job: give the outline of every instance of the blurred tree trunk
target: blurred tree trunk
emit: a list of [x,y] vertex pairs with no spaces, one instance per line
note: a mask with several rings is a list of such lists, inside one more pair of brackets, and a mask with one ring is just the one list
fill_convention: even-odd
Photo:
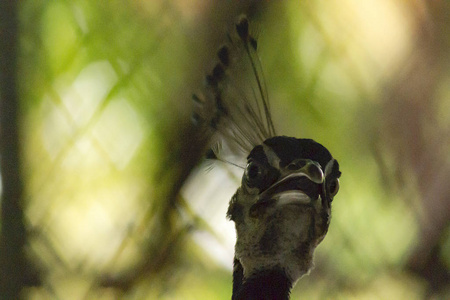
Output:
[[1,24],[0,49],[1,61],[0,68],[0,131],[2,192],[1,203],[1,263],[0,276],[1,280],[0,293],[2,299],[19,299],[22,288],[26,266],[24,256],[24,246],[26,239],[22,207],[23,195],[23,185],[20,171],[19,118],[19,104],[17,92],[17,59],[18,37],[18,16],[17,1],[0,1],[0,20]]
[[[447,286],[450,279],[450,275],[441,257],[443,240],[450,224],[450,186],[447,182],[450,177],[450,169],[448,149],[448,129],[439,124],[438,118],[441,96],[437,93],[444,77],[448,76],[450,21],[450,6],[448,1],[432,1],[417,7],[412,8],[416,21],[415,32],[415,44],[414,51],[408,61],[407,67],[400,72],[395,81],[391,82],[384,107],[385,114],[387,118],[389,137],[388,144],[395,154],[397,162],[397,174],[407,174],[411,170],[415,176],[422,203],[418,212],[419,226],[419,240],[412,252],[407,263],[407,268],[427,281],[430,293],[435,293]],[[433,128],[432,135],[429,129]]]

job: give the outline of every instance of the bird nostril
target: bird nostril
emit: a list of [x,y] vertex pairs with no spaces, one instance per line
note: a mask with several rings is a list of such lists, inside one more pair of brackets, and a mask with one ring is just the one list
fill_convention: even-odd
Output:
[[296,160],[290,163],[287,167],[288,170],[292,170],[293,171],[298,170],[305,166],[307,162],[307,161],[303,159],[298,159],[300,160]]
[[319,183],[323,182],[323,173],[319,167],[318,168],[315,164],[311,164],[307,166],[307,172],[310,176],[313,181]]
[[319,164],[316,162],[309,159],[298,159],[293,161],[285,168],[289,171],[298,171],[303,173],[314,182],[318,183],[322,183],[323,181],[323,173]]

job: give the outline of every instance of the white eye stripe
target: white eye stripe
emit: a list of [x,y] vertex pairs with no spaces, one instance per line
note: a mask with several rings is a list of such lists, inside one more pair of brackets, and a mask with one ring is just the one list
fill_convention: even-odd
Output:
[[268,161],[269,165],[279,170],[280,168],[280,163],[281,159],[278,156],[273,150],[272,148],[268,146],[263,143],[262,145],[264,153]]
[[335,159],[331,159],[327,164],[325,168],[325,170],[324,174],[325,178],[330,174],[331,174],[331,173],[336,162],[336,160]]

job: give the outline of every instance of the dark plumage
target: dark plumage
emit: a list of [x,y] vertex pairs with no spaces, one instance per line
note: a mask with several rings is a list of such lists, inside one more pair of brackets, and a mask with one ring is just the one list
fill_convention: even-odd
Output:
[[[326,148],[311,140],[279,136],[267,140],[254,148],[248,157],[248,164],[243,176],[242,183],[230,202],[228,213],[228,217],[236,223],[237,239],[235,250],[235,260],[233,292],[233,299],[288,299],[290,289],[297,280],[312,268],[314,250],[323,239],[328,230],[331,212],[331,203],[338,189],[330,190],[330,186],[337,186],[340,173],[337,161],[333,159]],[[259,168],[249,172],[250,168]]]
[[[298,279],[312,268],[314,250],[327,233],[331,216],[331,203],[339,188],[339,178],[341,174],[338,163],[324,146],[310,139],[300,139],[277,135],[270,114],[270,107],[258,57],[256,53],[257,42],[251,33],[248,20],[242,16],[236,25],[234,34],[229,34],[229,44],[222,46],[217,53],[218,61],[210,74],[205,78],[205,90],[200,94],[193,96],[194,108],[193,119],[197,125],[204,126],[202,132],[218,143],[208,151],[207,157],[227,162],[244,169],[241,185],[231,199],[227,214],[228,218],[235,223],[237,235],[233,275],[233,299],[288,299],[292,287]],[[249,70],[254,75],[252,82],[242,82],[242,72]],[[226,158],[229,151],[231,159]]]

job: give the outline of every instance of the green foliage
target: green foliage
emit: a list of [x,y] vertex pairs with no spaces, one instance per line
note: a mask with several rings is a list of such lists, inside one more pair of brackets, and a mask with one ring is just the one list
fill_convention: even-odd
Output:
[[[31,237],[29,242],[30,258],[41,270],[44,285],[26,290],[30,298],[81,298],[114,299],[126,296],[132,299],[229,299],[231,292],[231,260],[226,268],[207,242],[193,238],[196,232],[205,232],[227,253],[232,252],[232,224],[225,221],[225,210],[229,195],[221,193],[221,187],[233,194],[237,179],[213,178],[207,175],[204,181],[195,180],[200,171],[187,178],[202,154],[203,145],[195,140],[189,118],[191,109],[190,96],[197,88],[215,50],[215,42],[225,39],[225,28],[236,18],[198,1],[192,1],[192,7],[182,1],[81,1],[22,1],[19,73],[24,128],[23,141],[27,195],[26,215]],[[418,222],[422,196],[410,165],[402,166],[403,182],[398,184],[396,157],[390,143],[390,129],[385,118],[387,81],[395,79],[413,45],[412,38],[396,38],[403,33],[412,36],[414,28],[404,15],[412,14],[410,6],[385,2],[355,5],[355,1],[304,3],[282,1],[260,7],[259,14],[259,51],[278,133],[299,137],[310,137],[326,145],[339,161],[342,169],[341,189],[333,204],[333,217],[329,233],[316,254],[316,268],[309,277],[301,279],[293,295],[311,299],[421,299],[427,286],[406,268],[411,249],[418,243],[421,228]],[[397,28],[385,35],[391,52],[376,46],[380,25]],[[386,14],[377,18],[381,24],[366,23],[373,8]],[[185,202],[181,196],[188,189],[195,190]],[[448,123],[448,115],[440,118],[441,127]],[[212,20],[228,20],[213,27]],[[448,233],[443,243],[448,248]],[[449,258],[443,255],[449,268]]]

